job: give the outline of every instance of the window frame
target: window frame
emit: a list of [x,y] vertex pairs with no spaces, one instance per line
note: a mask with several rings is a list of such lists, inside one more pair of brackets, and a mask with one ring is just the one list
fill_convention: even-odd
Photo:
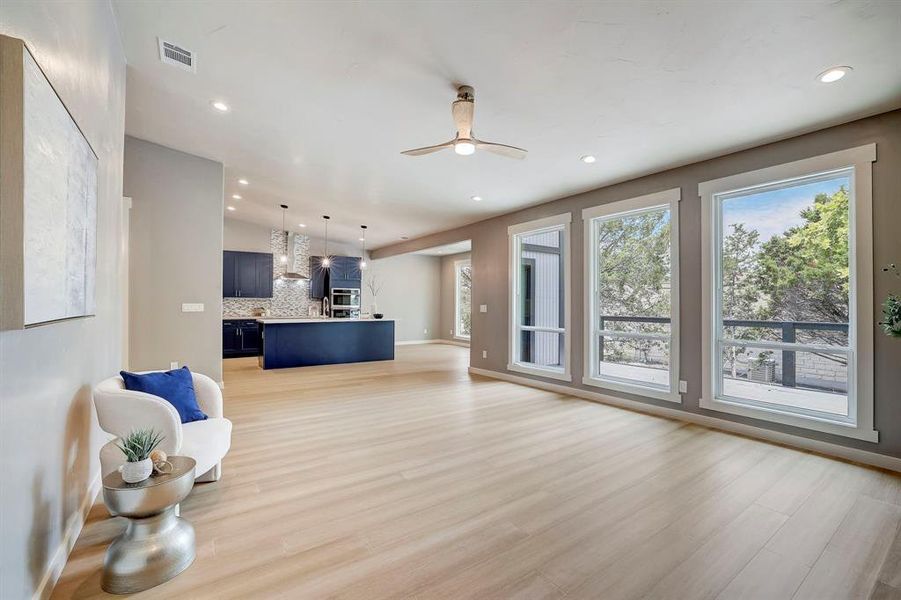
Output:
[[[571,282],[571,230],[572,214],[568,212],[510,226],[508,230],[509,267],[508,272],[509,325],[508,332],[508,353],[507,370],[541,377],[572,382],[571,365]],[[552,328],[563,336],[563,368],[540,367],[515,360],[519,355],[520,345],[519,304],[518,300],[520,285],[519,268],[521,249],[518,239],[525,236],[549,231],[561,231],[562,237],[560,249],[563,254],[563,298],[564,328]]]
[[[454,261],[454,270],[455,286],[454,291],[455,295],[454,300],[454,338],[463,341],[471,341],[471,331],[468,336],[461,331],[461,304],[460,300],[461,296],[461,277],[462,269],[467,265],[471,266],[471,259],[462,259]],[[472,311],[472,296],[470,291],[470,315]]]
[[[874,428],[873,375],[873,322],[872,164],[876,159],[876,144],[866,145],[700,183],[698,189],[702,204],[702,383],[701,408],[877,443],[879,434]],[[722,395],[718,390],[719,330],[720,324],[719,291],[721,284],[719,280],[721,230],[721,197],[787,184],[795,181],[849,170],[854,201],[849,204],[849,255],[850,271],[848,365],[848,418],[829,418],[821,414],[804,414],[801,410],[782,410],[772,406],[755,405]],[[804,344],[787,344],[803,350]]]
[[[654,193],[584,209],[582,213],[584,224],[584,313],[585,322],[583,384],[681,404],[680,383],[680,331],[679,204],[681,200],[681,188],[674,188]],[[602,377],[597,372],[597,346],[596,341],[600,334],[597,324],[597,279],[595,275],[598,257],[595,225],[596,220],[631,216],[665,208],[670,211],[670,261],[671,265],[670,282],[671,289],[670,298],[670,385],[668,391],[652,386],[629,381]]]

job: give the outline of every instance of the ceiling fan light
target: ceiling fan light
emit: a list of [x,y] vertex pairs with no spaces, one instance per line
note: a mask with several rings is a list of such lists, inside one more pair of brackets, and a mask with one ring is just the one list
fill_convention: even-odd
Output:
[[454,143],[454,151],[459,155],[467,156],[473,154],[475,151],[475,146],[472,142],[466,141],[458,141]]

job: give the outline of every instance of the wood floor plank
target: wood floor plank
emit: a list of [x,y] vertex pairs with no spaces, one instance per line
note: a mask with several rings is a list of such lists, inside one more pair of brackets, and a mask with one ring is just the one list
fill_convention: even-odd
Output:
[[901,507],[859,495],[854,504],[795,595],[796,600],[867,597],[876,585],[882,566],[893,543],[901,518]]
[[[805,597],[829,591],[849,597],[891,598],[901,582],[901,477],[709,429],[468,374],[468,350],[452,346],[399,347],[394,361],[261,372],[252,358],[225,362],[225,413],[234,423],[232,446],[219,483],[198,484],[182,506],[182,516],[191,521],[197,534],[197,559],[189,569],[171,581],[135,596],[141,599],[398,598],[436,599],[595,598],[768,598]],[[99,505],[93,508],[52,597],[62,599],[111,598],[99,589],[104,550],[125,525]]]

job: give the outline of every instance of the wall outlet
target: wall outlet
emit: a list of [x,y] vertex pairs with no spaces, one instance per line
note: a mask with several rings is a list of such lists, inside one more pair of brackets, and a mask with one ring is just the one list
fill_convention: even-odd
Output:
[[483,359],[487,359],[487,350],[483,350],[482,353],[482,357]]
[[454,330],[452,328],[450,331],[449,329],[449,334],[452,336],[456,335],[455,334]]
[[204,312],[204,303],[182,303],[182,312]]
[[179,363],[176,361],[172,361],[174,362],[170,362],[170,370],[174,370],[179,368]]
[[679,385],[679,389],[680,393],[687,393],[687,381],[681,380],[680,379]]
[[428,334],[429,332],[430,331],[426,328],[425,330],[424,328],[424,334]]
[[486,304],[481,304],[479,308],[481,314],[482,313],[487,313],[488,311],[488,305]]

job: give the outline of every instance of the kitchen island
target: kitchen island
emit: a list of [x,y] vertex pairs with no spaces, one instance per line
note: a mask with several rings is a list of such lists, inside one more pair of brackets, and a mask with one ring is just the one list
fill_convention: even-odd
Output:
[[389,319],[306,319],[260,318],[261,340],[259,354],[260,366],[264,369],[271,369],[394,359],[394,321]]

